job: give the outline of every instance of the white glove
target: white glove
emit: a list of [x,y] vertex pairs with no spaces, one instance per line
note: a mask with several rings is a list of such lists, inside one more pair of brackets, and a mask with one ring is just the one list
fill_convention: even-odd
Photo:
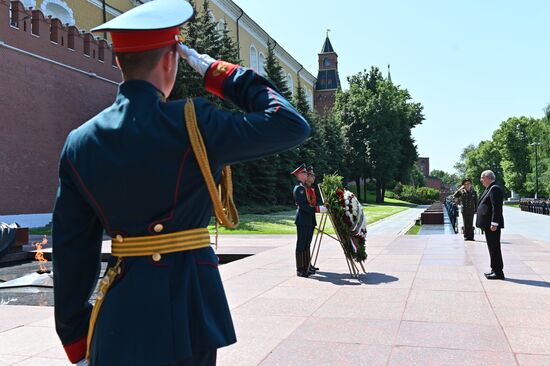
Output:
[[189,48],[181,42],[177,44],[177,48],[179,55],[187,61],[188,65],[204,77],[210,65],[217,60],[206,54],[198,54],[196,50]]
[[75,364],[78,366],[87,366],[89,365],[86,359],[84,359],[86,358],[82,359]]
[[320,205],[319,208],[319,212],[322,213],[323,213],[327,212],[327,208],[323,205]]

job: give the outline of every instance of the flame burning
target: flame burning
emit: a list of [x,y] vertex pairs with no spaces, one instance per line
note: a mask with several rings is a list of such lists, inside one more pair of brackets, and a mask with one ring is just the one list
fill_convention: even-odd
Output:
[[48,260],[44,258],[44,254],[42,251],[43,246],[47,244],[48,240],[46,236],[44,235],[42,242],[38,242],[32,245],[35,246],[37,251],[35,255],[35,259],[39,261],[39,272],[44,273],[48,271],[46,266],[45,265],[48,261]]

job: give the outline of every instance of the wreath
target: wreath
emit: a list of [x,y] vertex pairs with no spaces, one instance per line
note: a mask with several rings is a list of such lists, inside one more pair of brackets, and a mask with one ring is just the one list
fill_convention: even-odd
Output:
[[328,211],[331,217],[336,232],[342,243],[346,256],[358,262],[361,262],[367,259],[366,246],[366,239],[367,231],[366,218],[362,206],[354,193],[343,188],[342,177],[337,175],[324,175],[323,182],[320,186],[324,196],[324,200],[328,205]]

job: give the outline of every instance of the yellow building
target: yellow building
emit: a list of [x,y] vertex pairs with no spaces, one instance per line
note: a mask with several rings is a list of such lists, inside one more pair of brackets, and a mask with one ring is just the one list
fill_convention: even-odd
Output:
[[[267,55],[267,39],[277,46],[274,51],[285,73],[289,90],[295,93],[298,79],[299,77],[310,105],[313,108],[313,94],[316,78],[274,40],[253,20],[239,7],[232,0],[210,0],[211,17],[218,23],[221,31],[226,23],[233,39],[239,47],[239,55],[245,66],[251,67],[264,75],[264,62]],[[82,30],[88,30],[148,0],[20,0],[27,8],[40,9],[45,15],[60,19],[63,24],[75,25]],[[195,0],[196,6],[201,11],[202,0]]]

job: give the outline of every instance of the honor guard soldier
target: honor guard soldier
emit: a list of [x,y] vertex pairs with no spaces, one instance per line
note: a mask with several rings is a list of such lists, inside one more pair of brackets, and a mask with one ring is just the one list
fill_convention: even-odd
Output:
[[295,255],[296,263],[297,275],[301,277],[307,277],[315,272],[309,267],[311,262],[310,245],[316,223],[315,213],[319,212],[326,212],[326,207],[322,205],[312,205],[308,200],[306,181],[308,176],[305,164],[302,164],[290,174],[296,177],[299,183],[294,188],[293,195],[297,208],[295,222],[297,229],[297,239]]
[[[56,330],[71,362],[103,366],[215,365],[217,348],[234,343],[236,339],[229,309],[218,269],[218,260],[211,246],[207,228],[213,212],[212,193],[207,185],[207,171],[213,184],[219,182],[225,165],[281,152],[301,144],[310,133],[309,125],[271,83],[253,70],[213,59],[181,45],[180,26],[193,17],[192,7],[184,0],[156,0],[137,7],[94,29],[95,32],[110,32],[123,79],[113,104],[70,133],[61,152],[59,171],[59,184],[53,218],[53,257]],[[204,99],[166,101],[174,85],[180,54],[204,79],[205,87],[209,92],[234,103],[247,113],[243,114],[220,111]],[[99,275],[103,231],[112,237],[112,254],[93,307],[89,302]],[[197,153],[195,149],[197,139],[201,140],[207,155]]]
[[464,226],[464,240],[469,241],[474,241],[474,228],[473,223],[474,215],[477,209],[477,195],[475,191],[472,187],[472,183],[470,179],[463,179],[461,187],[452,195],[461,202],[461,209]]
[[[318,199],[314,185],[315,179],[315,175],[314,171],[313,166],[307,167],[306,191],[308,203],[312,206],[316,207],[318,205],[323,205],[322,199]],[[314,266],[310,262],[310,268],[314,272],[319,270],[319,268]],[[313,237],[314,231],[314,226],[311,229],[311,238]],[[311,244],[311,239],[308,245],[309,247]]]

